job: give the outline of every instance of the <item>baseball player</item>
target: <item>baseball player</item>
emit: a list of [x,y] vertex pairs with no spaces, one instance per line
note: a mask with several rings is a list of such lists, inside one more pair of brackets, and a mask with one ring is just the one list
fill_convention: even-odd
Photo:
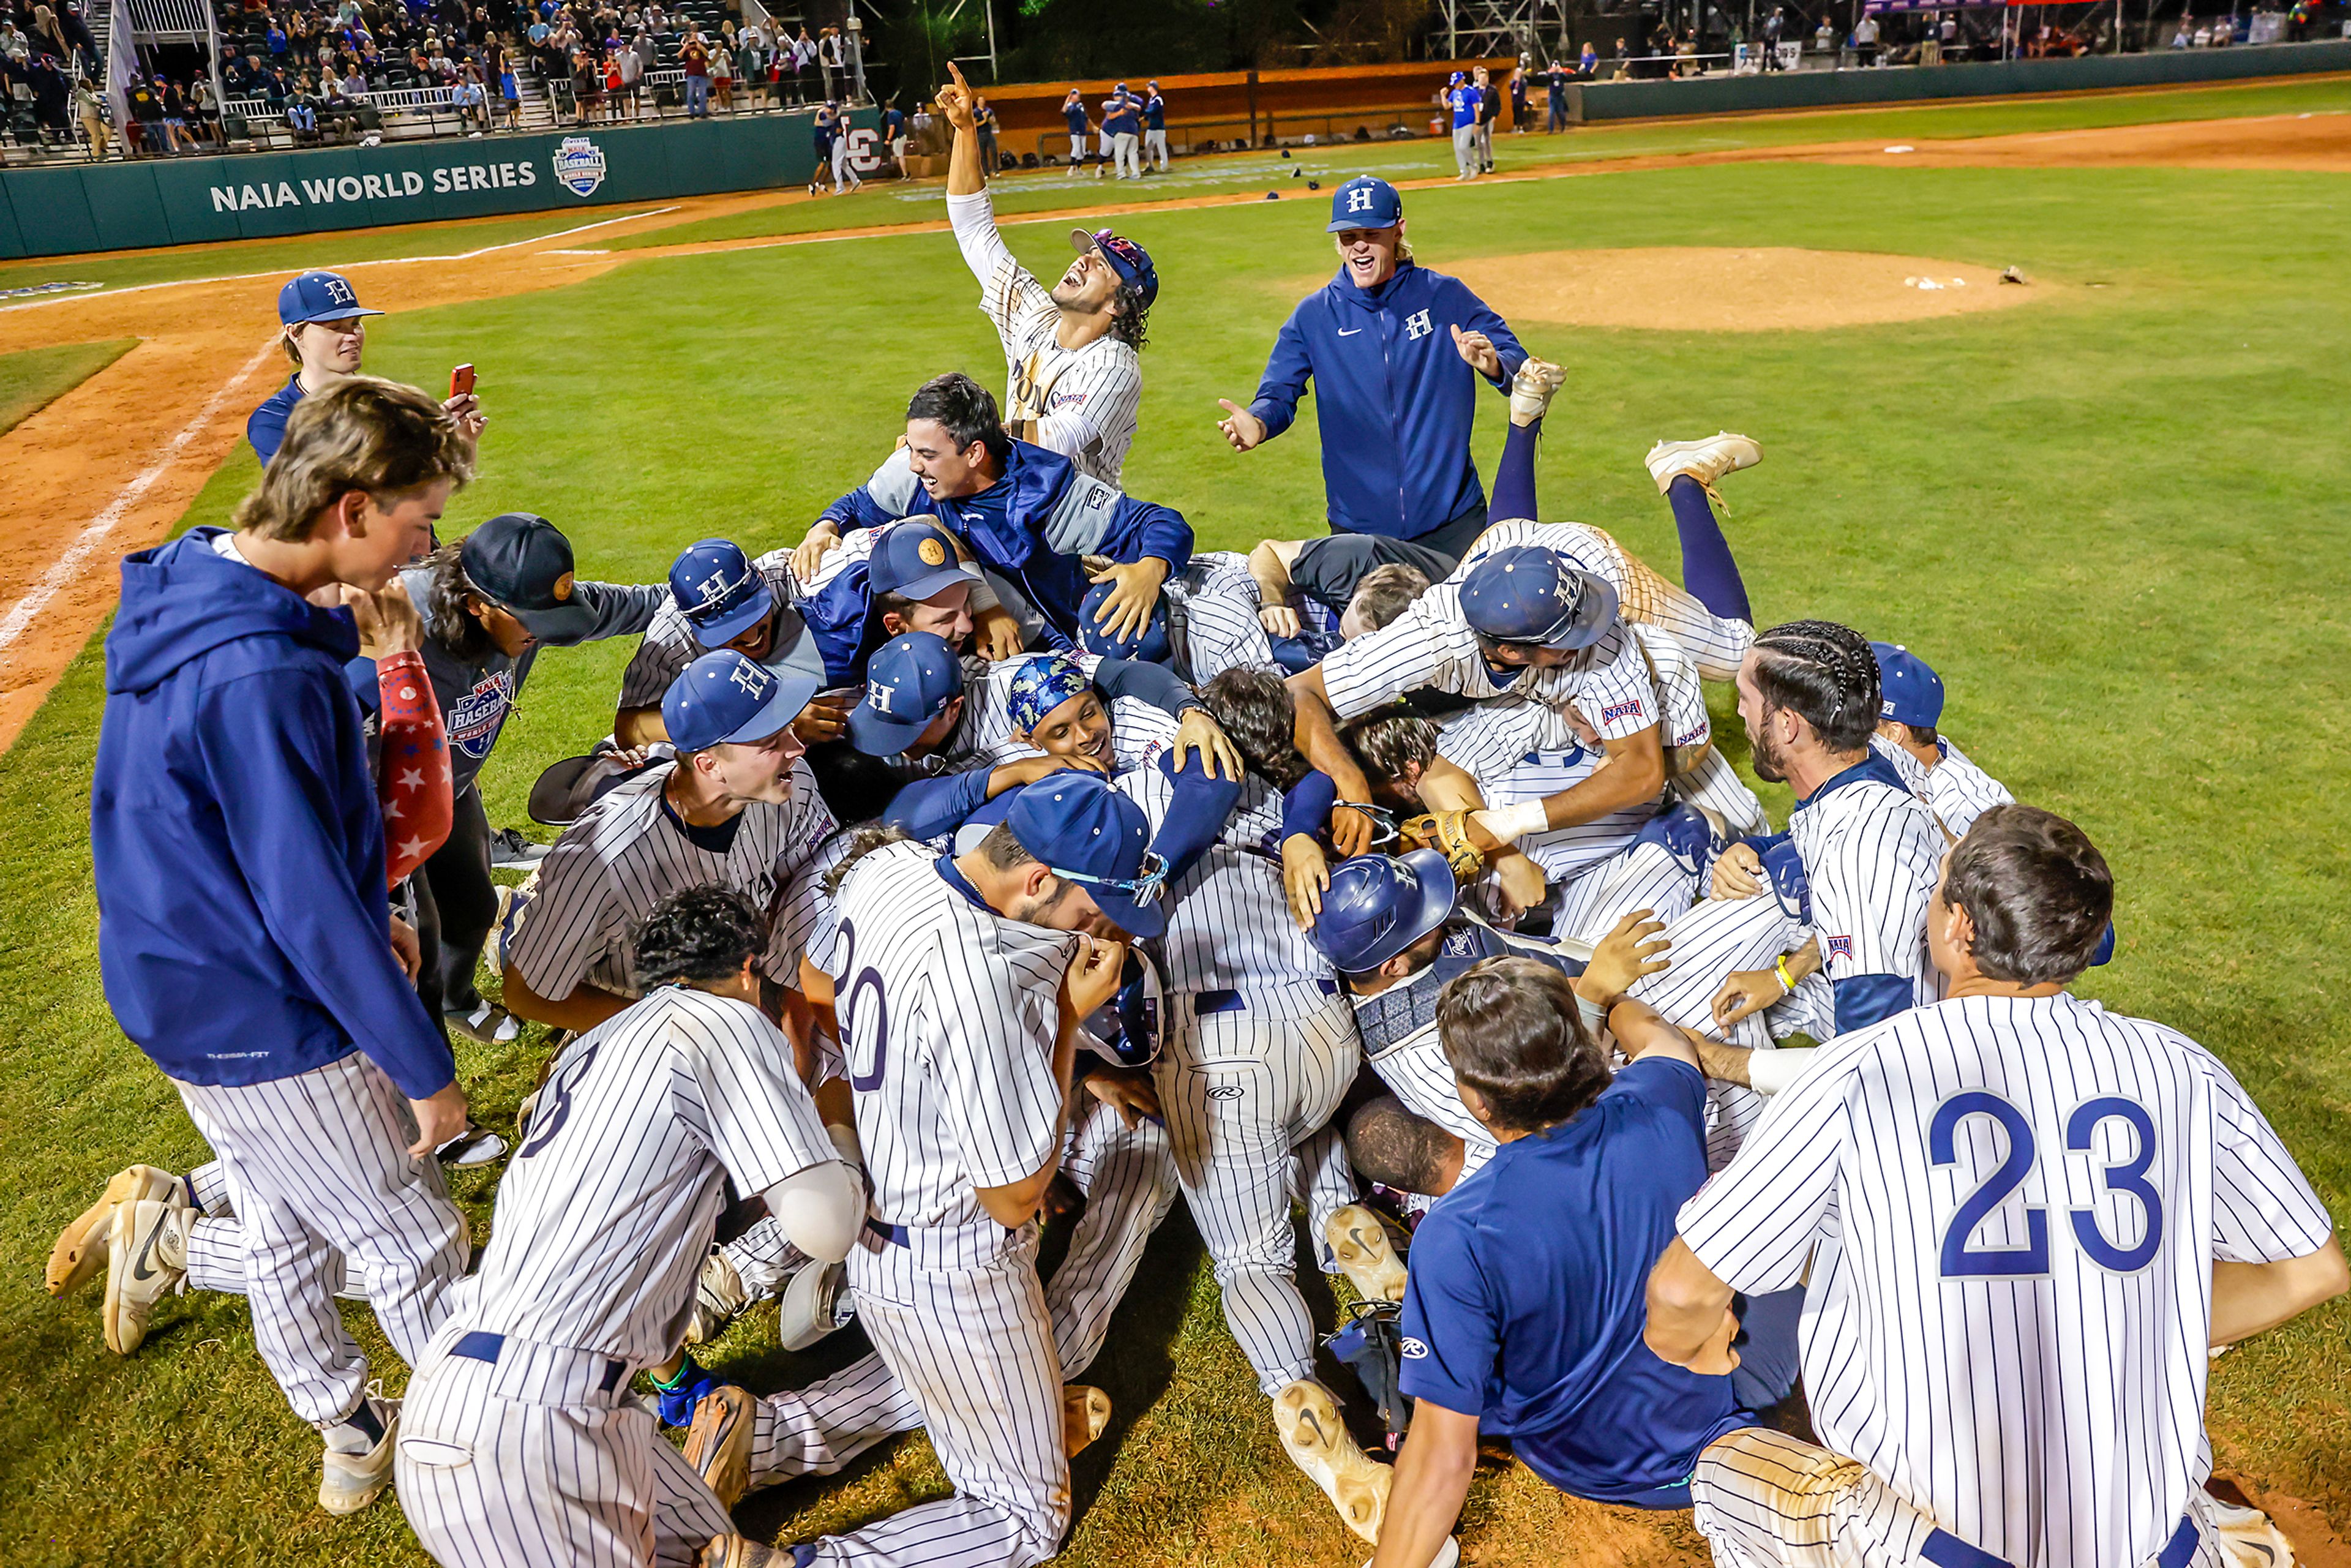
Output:
[[2178,1032],[2069,995],[2112,913],[2112,873],[2088,837],[2064,820],[2027,806],[1990,809],[1944,860],[1927,930],[1947,998],[1837,1039],[1772,1103],[1737,1160],[1680,1210],[1677,1239],[1649,1278],[1647,1343],[1669,1363],[1719,1371],[1732,1291],[1768,1291],[1810,1278],[1801,1353],[1819,1446],[1752,1427],[1708,1446],[1690,1481],[1697,1522],[1722,1563],[1863,1563],[2220,1565],[2201,1484],[2211,1466],[2202,1414],[2209,1347],[2241,1341],[2342,1292],[2351,1281],[2328,1214],[2256,1107],[2220,1061]]
[[1504,391],[1527,356],[1505,321],[1458,280],[1417,266],[1406,240],[1402,202],[1393,184],[1365,174],[1347,181],[1334,192],[1329,229],[1342,259],[1337,277],[1296,308],[1280,331],[1255,397],[1248,408],[1220,398],[1226,415],[1219,427],[1236,451],[1247,452],[1289,429],[1311,379],[1320,420],[1329,520],[1333,532],[1413,538],[1453,563],[1484,527],[1489,513],[1468,448],[1479,379]]
[[[336,1254],[361,1277],[390,1343],[413,1365],[444,1314],[444,1294],[465,1264],[465,1224],[444,1193],[433,1152],[465,1130],[467,1106],[449,1048],[408,980],[417,960],[413,932],[387,913],[382,821],[357,710],[341,669],[358,648],[350,612],[318,609],[305,595],[338,583],[373,594],[425,549],[451,492],[471,475],[472,446],[455,416],[415,389],[350,375],[303,401],[259,489],[238,507],[235,531],[204,528],[123,562],[122,613],[108,639],[108,698],[91,789],[91,834],[103,982],[117,1021],[169,1077],[217,1160],[243,1236],[256,1346],[292,1407],[323,1435],[322,1508],[345,1514],[370,1503],[389,1479],[397,1404],[367,1394],[367,1361],[344,1327],[329,1293]],[[156,1301],[185,1278],[185,1236],[195,1212],[176,1183],[131,1182],[109,1218],[108,1345],[124,1354],[139,1344]]]
[[1015,658],[1021,651],[1021,632],[954,535],[929,518],[909,518],[901,523],[851,529],[833,549],[814,550],[804,545],[790,551],[799,609],[822,653],[828,680],[849,686],[862,683],[863,661],[879,643],[905,631],[928,631],[993,658]]
[[671,894],[653,904],[635,935],[633,963],[646,997],[575,1040],[558,1056],[516,1157],[499,1186],[491,1240],[460,1304],[440,1328],[410,1385],[395,1464],[400,1501],[422,1544],[443,1565],[687,1564],[713,1534],[731,1529],[726,1512],[628,1392],[632,1373],[673,1363],[726,1187],[761,1196],[793,1243],[820,1260],[845,1258],[863,1220],[864,1191],[856,1170],[841,1163],[808,1092],[791,1070],[789,1044],[759,1009],[765,913],[737,891],[714,884]]
[[2013,796],[1938,731],[1944,703],[1944,685],[1936,672],[1916,654],[1900,645],[1874,641],[1870,645],[1879,669],[1881,703],[1872,751],[1893,766],[1911,792],[1926,806],[1944,832],[1953,839],[1963,838],[1978,815],[1992,806],[2013,803]]
[[[1086,146],[1089,120],[1081,89],[1071,88],[1066,96],[1061,106],[1067,134],[1071,143],[1070,165],[1073,172],[1081,167],[1087,156]],[[957,85],[962,85],[958,76]]]
[[[297,276],[279,293],[280,345],[296,370],[287,384],[254,410],[247,422],[247,438],[265,467],[279,450],[292,410],[306,397],[320,392],[339,379],[360,373],[366,334],[363,319],[384,313],[360,305],[348,278],[333,272],[314,271]],[[468,441],[476,441],[486,421],[476,396],[469,391],[444,402]]]
[[[642,747],[667,739],[661,706],[680,674],[698,657],[724,649],[740,653],[780,676],[817,677],[823,685],[824,658],[802,619],[789,551],[777,550],[753,560],[732,541],[705,538],[682,551],[669,570],[670,600],[654,616],[622,676],[612,736],[623,747]],[[815,706],[800,727],[804,744],[838,737],[845,720],[846,700],[832,698]]]
[[1229,551],[1196,552],[1185,569],[1167,580],[1144,630],[1132,636],[1113,636],[1093,621],[1114,587],[1097,583],[1081,603],[1079,645],[1091,653],[1164,664],[1189,685],[1201,685],[1230,667],[1273,667],[1277,658],[1265,627],[1259,622],[1258,589],[1244,556]]
[[723,650],[701,656],[679,676],[664,701],[664,720],[677,754],[612,788],[569,827],[538,868],[536,892],[512,914],[503,946],[506,1006],[517,1015],[567,1030],[588,1030],[626,1009],[643,990],[633,967],[629,931],[667,894],[713,882],[731,886],[776,915],[763,973],[780,986],[794,985],[809,935],[821,918],[820,850],[838,826],[815,789],[792,723],[817,691],[816,676],[778,674],[738,652]]
[[[1009,434],[1067,456],[1081,472],[1115,488],[1134,439],[1142,385],[1139,357],[1159,283],[1150,256],[1139,246],[1109,230],[1071,232],[1078,257],[1050,291],[1014,258],[997,230],[969,86],[951,61],[952,81],[938,93],[940,110],[954,129],[946,183],[946,208],[958,245],[983,290],[981,308],[998,331],[1008,368],[1003,415]],[[1082,105],[1074,141],[1082,142]],[[1122,163],[1134,160],[1129,146],[1121,152]],[[1105,140],[1113,136],[1105,110]]]
[[[1369,802],[1369,784],[1330,722],[1350,720],[1416,689],[1431,688],[1473,700],[1576,706],[1592,727],[1609,761],[1583,781],[1546,801],[1547,827],[1564,828],[1655,800],[1666,782],[1664,745],[1648,664],[1616,614],[1615,594],[1605,583],[1553,550],[1531,544],[1489,554],[1458,583],[1435,584],[1392,623],[1334,649],[1321,664],[1289,678],[1298,707],[1300,748],[1337,783],[1343,800]],[[1363,812],[1348,812],[1333,822],[1334,840],[1343,854],[1368,847],[1369,821]]]
[[1122,83],[1117,83],[1112,98],[1103,106],[1102,120],[1104,138],[1109,145],[1117,178],[1142,178],[1142,166],[1139,154],[1143,120],[1143,102]]
[[1457,182],[1474,180],[1483,171],[1478,135],[1482,94],[1463,71],[1451,72],[1444,96],[1445,106],[1449,115],[1452,138],[1457,162]]
[[1157,81],[1147,82],[1143,111],[1144,129],[1143,172],[1166,172],[1169,167],[1168,143],[1166,139],[1165,103]]
[[1728,1024],[1794,993],[1794,982],[1815,971],[1825,976],[1834,996],[1828,1033],[1842,1035],[1935,998],[1938,982],[1926,957],[1928,906],[1944,840],[1892,766],[1870,749],[1880,706],[1877,664],[1865,641],[1849,629],[1825,622],[1797,622],[1775,627],[1755,639],[1737,678],[1740,706],[1758,777],[1788,782],[1799,797],[1785,834],[1731,844],[1714,862],[1711,888],[1715,898],[1753,899],[1766,891],[1765,857],[1784,841],[1799,856],[1809,892],[1808,937],[1770,969],[1734,972],[1725,983],[1717,1005],[1717,1021]]
[[1072,1082],[1081,1021],[1112,998],[1126,948],[1094,933],[1159,934],[1161,873],[1146,861],[1148,831],[1140,810],[1095,779],[1062,774],[1029,787],[979,847],[950,859],[918,842],[885,843],[852,864],[836,894],[835,1005],[872,1192],[864,1230],[848,1262],[857,1317],[891,1376],[914,1396],[955,1496],[908,1510],[854,1532],[775,1551],[739,1538],[713,1541],[703,1561],[718,1567],[906,1563],[1023,1568],[1054,1555],[1071,1516],[1066,1408],[1081,1412],[1080,1437],[1098,1431],[1108,1403],[1096,1390],[1068,1399],[1036,1261],[1039,1207],[1058,1166],[1075,1104]]
[[1642,1343],[1647,1263],[1672,1239],[1675,1211],[1705,1183],[1701,1133],[1705,1085],[1693,1051],[1676,1030],[1652,1022],[1655,1046],[1612,1077],[1604,1048],[1580,1015],[1590,1003],[1555,968],[1524,957],[1485,960],[1447,986],[1438,1005],[1438,1031],[1464,1104],[1499,1142],[1491,1159],[1430,1211],[1414,1234],[1414,1261],[1401,1319],[1400,1388],[1415,1406],[1374,1568],[1424,1568],[1446,1547],[1478,1463],[1480,1438],[1501,1437],[1541,1479],[1568,1494],[1655,1510],[1687,1506],[1691,1462],[1711,1442],[1747,1425],[1727,1377],[1667,1364]]
[[[1128,636],[1144,627],[1162,585],[1191,559],[1193,530],[1174,509],[1129,497],[1052,452],[1007,434],[991,396],[968,377],[954,371],[925,383],[909,402],[906,439],[863,484],[828,507],[799,549],[804,559],[839,547],[843,527],[873,527],[920,512],[948,527],[996,580],[992,584],[1031,641],[1068,648],[1079,631],[1079,608],[1090,580],[1115,585],[1095,623]],[[1087,570],[1085,557],[1108,558],[1099,570]]]

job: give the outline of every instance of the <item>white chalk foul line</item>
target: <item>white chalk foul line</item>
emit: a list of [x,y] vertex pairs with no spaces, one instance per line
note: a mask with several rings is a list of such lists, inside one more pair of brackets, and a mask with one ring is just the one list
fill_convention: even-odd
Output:
[[4,653],[28,630],[49,602],[78,577],[89,561],[104,545],[122,518],[168,472],[189,444],[211,423],[246,380],[278,349],[273,339],[217,390],[194,417],[168,441],[152,464],[128,483],[0,622],[0,654]]

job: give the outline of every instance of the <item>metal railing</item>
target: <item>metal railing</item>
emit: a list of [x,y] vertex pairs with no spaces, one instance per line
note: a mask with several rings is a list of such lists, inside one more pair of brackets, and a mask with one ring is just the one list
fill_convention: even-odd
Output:
[[117,20],[128,19],[138,33],[150,37],[208,41],[215,36],[216,26],[211,7],[204,0],[125,0]]

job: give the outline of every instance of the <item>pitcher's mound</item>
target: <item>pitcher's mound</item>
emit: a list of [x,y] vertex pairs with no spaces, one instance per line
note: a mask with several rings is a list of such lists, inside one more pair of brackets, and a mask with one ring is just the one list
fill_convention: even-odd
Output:
[[1447,267],[1509,320],[1688,331],[1756,331],[1815,329],[1943,317],[2022,304],[2053,292],[2046,284],[2001,284],[1999,269],[1930,258],[1793,248],[1646,247],[1563,251],[1475,258]]

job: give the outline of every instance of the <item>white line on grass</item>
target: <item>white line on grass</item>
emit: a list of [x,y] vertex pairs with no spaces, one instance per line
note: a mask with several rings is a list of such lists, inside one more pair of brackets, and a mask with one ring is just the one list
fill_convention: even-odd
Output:
[[278,350],[273,338],[215,392],[192,421],[167,443],[152,464],[126,485],[0,622],[0,653],[25,633],[51,600],[72,582],[125,516],[170,469],[183,450],[216,417],[221,409],[255,370]]
[[[317,264],[327,270],[347,270],[360,267],[455,262],[473,259],[502,250],[559,239],[611,225],[663,214],[680,209],[674,204],[571,227],[551,234],[530,236],[455,255],[375,258],[367,260]],[[80,294],[31,301],[26,304],[0,307],[1,312],[111,297],[159,288],[189,287],[285,276],[287,269],[277,268],[265,271],[195,278],[178,278],[103,290],[98,294]]]

